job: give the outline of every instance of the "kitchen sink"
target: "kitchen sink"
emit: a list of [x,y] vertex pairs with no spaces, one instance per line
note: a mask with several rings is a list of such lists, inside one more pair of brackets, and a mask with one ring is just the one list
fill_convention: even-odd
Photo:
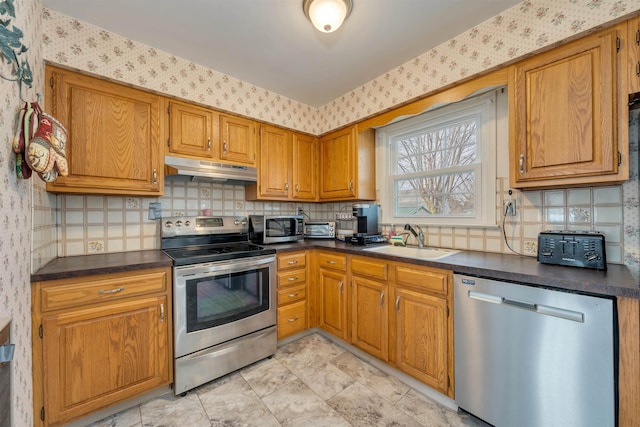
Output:
[[399,246],[385,245],[387,246],[380,246],[367,248],[363,249],[366,251],[416,259],[433,260],[441,259],[460,252],[457,250],[428,247],[422,248]]

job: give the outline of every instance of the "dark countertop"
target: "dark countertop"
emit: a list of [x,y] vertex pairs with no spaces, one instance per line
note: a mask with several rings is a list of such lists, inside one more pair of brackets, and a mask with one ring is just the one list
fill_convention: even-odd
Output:
[[143,251],[122,252],[90,255],[75,256],[56,258],[31,275],[31,282],[46,281],[92,275],[113,273],[131,271],[161,267],[172,267],[172,259],[167,256],[160,250],[147,250]]
[[[268,245],[279,253],[283,253],[300,250],[323,249],[431,267],[451,270],[457,273],[540,286],[611,296],[635,298],[640,298],[640,285],[633,277],[625,265],[609,264],[607,272],[588,269],[541,264],[533,257],[471,251],[463,251],[440,260],[419,260],[382,254],[368,251],[362,246],[356,246],[333,240],[323,240],[317,239],[288,244],[280,244]],[[88,275],[112,273],[150,268],[172,266],[172,260],[159,250],[126,252],[77,256],[59,258],[52,261],[31,276],[32,282],[53,280]]]
[[362,246],[356,246],[337,241],[327,241],[318,239],[288,244],[272,245],[278,253],[308,249],[328,249],[341,252],[426,266],[451,270],[455,273],[465,274],[493,279],[595,294],[620,297],[640,298],[640,285],[625,265],[607,264],[607,271],[542,264],[538,263],[535,257],[472,251],[463,251],[439,260],[420,260],[377,253],[368,251]]

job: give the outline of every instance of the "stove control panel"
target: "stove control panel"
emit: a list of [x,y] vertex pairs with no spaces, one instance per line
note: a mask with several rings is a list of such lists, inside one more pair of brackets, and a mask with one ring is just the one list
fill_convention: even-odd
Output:
[[173,217],[163,218],[161,230],[161,238],[180,236],[221,234],[236,233],[247,233],[248,229],[248,223],[246,218],[228,217],[199,217]]
[[607,269],[606,261],[605,242],[603,233],[592,231],[573,231],[563,230],[561,231],[545,231],[540,233],[538,237],[538,254],[537,258],[540,263],[552,264],[596,269],[603,270]]

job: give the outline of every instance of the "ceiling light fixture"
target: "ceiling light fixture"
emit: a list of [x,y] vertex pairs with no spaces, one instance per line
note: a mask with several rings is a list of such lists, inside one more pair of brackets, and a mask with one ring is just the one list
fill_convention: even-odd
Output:
[[319,31],[326,33],[332,32],[338,29],[351,12],[353,4],[351,0],[303,0],[303,9],[305,14]]

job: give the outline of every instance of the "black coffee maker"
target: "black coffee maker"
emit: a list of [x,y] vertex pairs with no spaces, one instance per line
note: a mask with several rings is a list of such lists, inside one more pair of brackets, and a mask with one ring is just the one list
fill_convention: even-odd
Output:
[[383,241],[383,239],[378,230],[378,218],[380,206],[375,204],[353,204],[353,216],[356,220],[355,233],[351,239],[351,243],[362,245],[370,243],[379,243]]

